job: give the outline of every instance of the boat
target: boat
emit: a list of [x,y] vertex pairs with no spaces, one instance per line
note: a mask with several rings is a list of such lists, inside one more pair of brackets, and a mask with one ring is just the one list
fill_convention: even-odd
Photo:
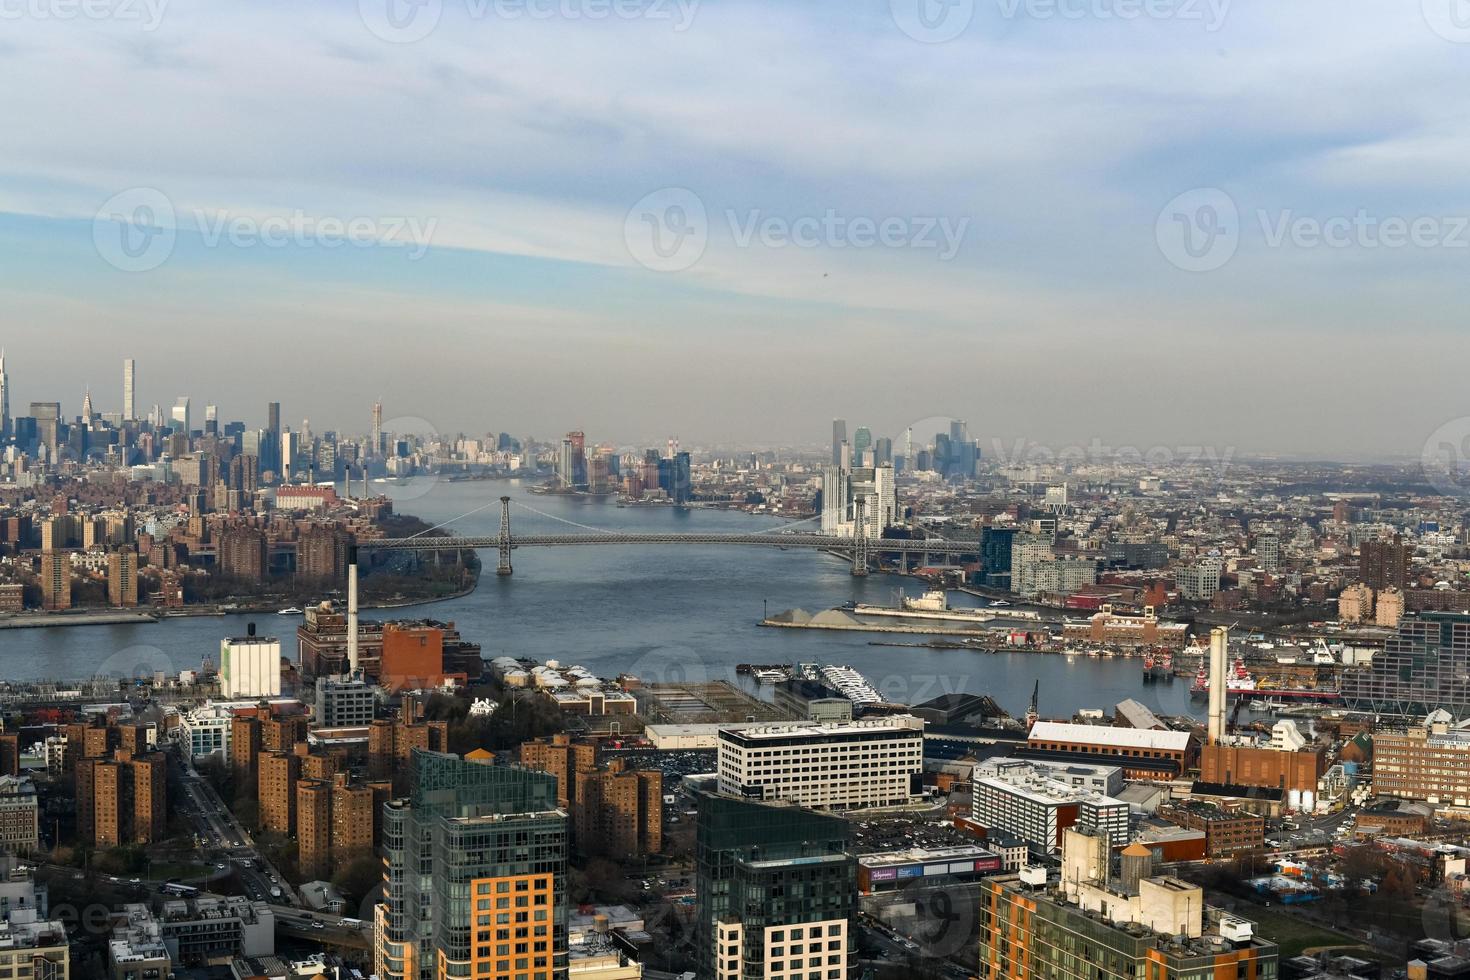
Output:
[[789,679],[789,675],[786,671],[777,669],[758,669],[753,672],[753,677],[759,684],[772,685],[778,684]]
[[[1236,657],[1226,677],[1226,697],[1257,693],[1256,680],[1249,674],[1243,659]],[[1207,665],[1201,664],[1191,688],[1191,697],[1202,698],[1209,696],[1210,684]]]
[[294,606],[279,610],[277,614],[282,616],[291,615],[302,615],[303,610]]
[[1008,601],[1001,599],[996,599],[989,604],[993,607],[1008,607],[1011,605]]
[[1143,672],[1143,682],[1148,683],[1154,683],[1171,680],[1173,675],[1173,656],[1171,652],[1166,651],[1157,656],[1151,649],[1144,657]]

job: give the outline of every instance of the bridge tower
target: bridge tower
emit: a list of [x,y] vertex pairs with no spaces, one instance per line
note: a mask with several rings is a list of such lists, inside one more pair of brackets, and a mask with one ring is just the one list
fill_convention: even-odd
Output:
[[863,577],[868,575],[868,540],[866,536],[866,523],[865,518],[866,498],[858,497],[855,501],[855,514],[853,564],[851,574],[856,577]]
[[499,541],[499,553],[497,571],[498,576],[511,576],[513,572],[511,558],[510,497],[503,495],[500,499],[502,507]]

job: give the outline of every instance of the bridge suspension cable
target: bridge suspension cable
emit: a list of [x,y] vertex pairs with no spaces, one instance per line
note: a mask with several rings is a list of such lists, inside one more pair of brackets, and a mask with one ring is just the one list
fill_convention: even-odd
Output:
[[604,528],[599,528],[583,524],[542,511],[519,501],[511,500],[514,505],[529,512],[554,521],[581,529],[603,534],[614,534],[623,533]]

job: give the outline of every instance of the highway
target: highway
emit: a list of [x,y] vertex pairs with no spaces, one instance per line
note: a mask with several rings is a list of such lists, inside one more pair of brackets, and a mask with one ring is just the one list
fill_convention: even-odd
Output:
[[[178,802],[180,811],[194,823],[203,848],[212,860],[223,859],[234,864],[249,898],[283,904],[292,907],[301,905],[299,897],[281,873],[257,849],[251,836],[225,804],[208,780],[199,775],[184,752],[178,750],[170,755],[176,759],[184,798]],[[279,897],[272,894],[279,889]]]

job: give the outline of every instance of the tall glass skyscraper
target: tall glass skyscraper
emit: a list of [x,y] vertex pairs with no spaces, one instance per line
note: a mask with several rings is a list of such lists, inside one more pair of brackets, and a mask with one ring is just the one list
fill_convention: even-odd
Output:
[[713,795],[700,797],[697,820],[697,976],[714,980],[754,980],[778,974],[806,979],[844,980],[850,967],[857,902],[856,859],[849,852],[851,827],[844,818],[791,805],[757,803]]
[[565,980],[568,965],[566,888],[568,843],[567,814],[557,806],[557,778],[550,774],[462,759],[456,755],[415,750],[410,761],[409,796],[385,805],[383,836],[385,867],[385,899],[377,908],[377,944],[375,968],[381,977],[405,980]]

